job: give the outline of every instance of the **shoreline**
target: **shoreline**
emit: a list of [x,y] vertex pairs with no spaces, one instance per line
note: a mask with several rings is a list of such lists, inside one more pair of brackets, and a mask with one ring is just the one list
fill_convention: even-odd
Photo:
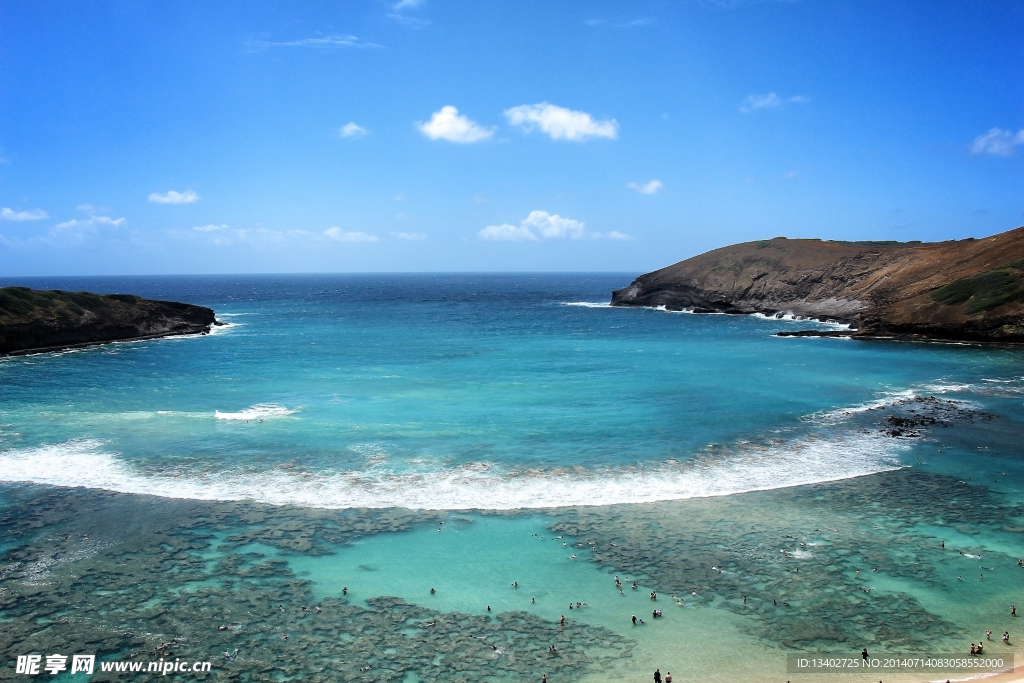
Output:
[[[206,326],[195,330],[175,331],[163,333],[94,341],[17,350],[0,354],[0,358],[44,354],[122,342],[134,342],[180,336],[197,335],[207,335],[211,333],[212,326]],[[213,325],[224,325],[218,322]]]

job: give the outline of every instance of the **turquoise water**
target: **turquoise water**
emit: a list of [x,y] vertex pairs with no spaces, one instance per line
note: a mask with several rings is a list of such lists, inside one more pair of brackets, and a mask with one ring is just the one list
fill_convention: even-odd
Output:
[[[590,604],[572,617],[635,641],[631,663],[608,664],[607,680],[668,659],[688,641],[716,632],[698,656],[672,656],[674,668],[697,667],[709,681],[750,664],[749,679],[788,649],[861,648],[853,639],[918,645],[927,636],[956,648],[1005,611],[1024,574],[1014,563],[1022,550],[1024,351],[772,336],[773,332],[820,323],[607,307],[610,291],[630,282],[631,274],[578,275],[294,276],[19,280],[28,286],[127,292],[212,306],[225,324],[210,335],[122,344],[0,360],[0,481],[6,482],[4,510],[25,513],[18,491],[82,490],[128,494],[151,515],[176,501],[244,501],[314,513],[400,507],[436,511],[438,516],[381,531],[368,521],[359,539],[286,541],[296,531],[267,529],[248,546],[219,541],[204,550],[205,576],[190,578],[185,590],[217,585],[216,558],[248,553],[273,558],[308,587],[311,600],[335,598],[349,585],[349,603],[369,610],[385,594],[443,613],[502,614],[521,610],[552,623],[576,600]],[[801,629],[845,589],[865,598],[860,612],[878,617],[854,628],[823,623],[810,636]],[[772,616],[766,602],[785,593],[794,612]],[[667,615],[652,623],[648,593],[657,589]],[[640,581],[638,591],[614,589],[615,574]],[[894,419],[935,419],[894,433]],[[634,612],[649,621],[639,633],[628,619]],[[116,530],[102,526],[110,544],[123,543]],[[798,582],[787,562],[805,562]],[[743,605],[743,590],[762,597]],[[945,539],[949,554],[933,552]]]

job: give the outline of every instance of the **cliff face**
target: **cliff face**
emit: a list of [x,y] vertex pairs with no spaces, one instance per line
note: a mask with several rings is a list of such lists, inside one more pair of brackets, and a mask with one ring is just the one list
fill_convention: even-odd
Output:
[[1024,342],[1024,227],[986,238],[937,243],[858,243],[782,238],[744,243],[714,250],[639,277],[626,288],[613,292],[612,305],[655,306],[709,312],[774,314],[779,312],[851,322],[858,328],[854,336],[979,341]]
[[209,332],[216,322],[213,309],[180,303],[149,300],[130,295],[99,295],[86,292],[43,291],[20,287],[0,288],[0,354],[6,355],[48,350],[115,341]]

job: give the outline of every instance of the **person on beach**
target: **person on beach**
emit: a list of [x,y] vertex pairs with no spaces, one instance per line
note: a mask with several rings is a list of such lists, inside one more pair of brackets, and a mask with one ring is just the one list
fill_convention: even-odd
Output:
[[986,640],[990,640],[991,632],[991,630],[986,630]]
[[974,643],[971,643],[970,650],[970,655],[972,655],[972,656],[976,654],[976,647]]
[[868,652],[866,648],[863,648],[861,653],[862,659],[863,661],[867,661],[869,657],[869,656]]

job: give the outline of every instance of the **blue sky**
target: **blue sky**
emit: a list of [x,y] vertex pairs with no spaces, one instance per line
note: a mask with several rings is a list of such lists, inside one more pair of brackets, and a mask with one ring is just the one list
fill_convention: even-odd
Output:
[[854,2],[810,0],[623,2],[409,0],[330,2],[8,2],[0,3],[0,275],[381,271],[646,271],[733,242],[783,235],[840,239],[936,240],[987,235],[1024,225],[1024,2]]

